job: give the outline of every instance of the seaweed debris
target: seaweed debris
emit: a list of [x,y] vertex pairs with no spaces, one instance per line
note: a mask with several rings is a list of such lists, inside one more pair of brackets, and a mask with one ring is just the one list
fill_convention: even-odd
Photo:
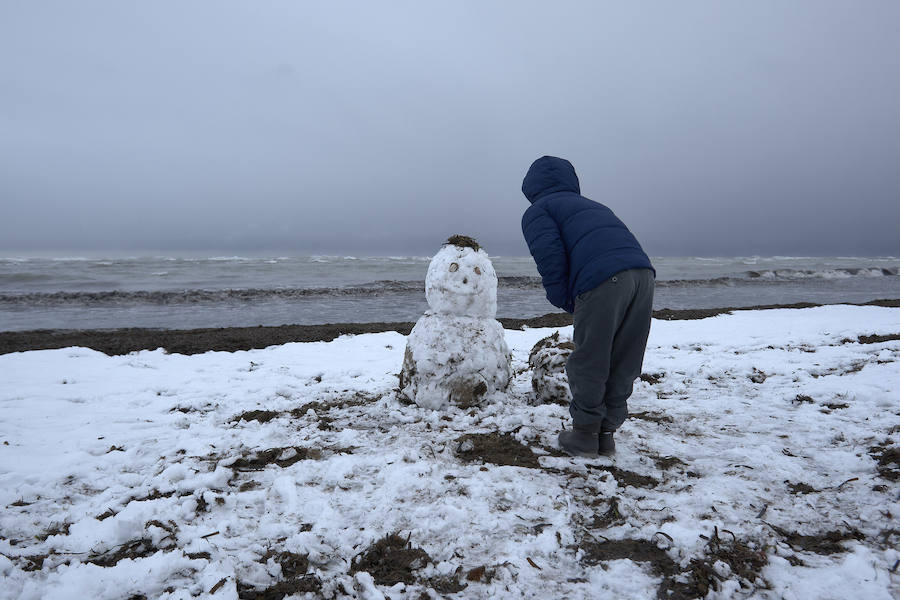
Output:
[[427,565],[432,559],[422,548],[414,548],[409,542],[409,538],[405,539],[397,533],[392,533],[376,541],[365,551],[353,559],[350,570],[350,574],[363,571],[368,572],[377,584],[391,586],[401,582],[408,584],[414,583],[415,579],[413,572]]
[[453,245],[462,248],[470,248],[476,251],[482,250],[477,241],[473,238],[465,235],[456,234],[449,237],[444,245]]
[[900,469],[897,468],[900,466],[900,448],[893,446],[889,446],[890,442],[886,441],[883,445],[877,445],[869,448],[868,454],[876,460],[878,473],[880,477],[889,481],[896,481],[900,480]]
[[321,452],[317,450],[299,447],[285,447],[283,448],[273,448],[260,451],[253,454],[245,454],[229,466],[236,471],[257,471],[263,469],[270,464],[274,464],[283,469],[302,460],[321,458]]
[[767,523],[770,528],[783,537],[785,542],[793,549],[810,552],[821,555],[830,555],[848,551],[841,543],[848,540],[863,540],[865,536],[856,530],[842,531],[834,530],[818,534],[806,535],[786,530],[777,526]]

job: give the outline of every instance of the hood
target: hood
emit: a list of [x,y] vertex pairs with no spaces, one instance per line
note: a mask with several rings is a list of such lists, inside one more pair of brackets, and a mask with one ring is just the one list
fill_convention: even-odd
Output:
[[572,164],[567,160],[551,156],[543,156],[535,161],[529,169],[522,183],[522,192],[531,203],[548,194],[557,192],[566,191],[580,194],[580,188],[578,179]]

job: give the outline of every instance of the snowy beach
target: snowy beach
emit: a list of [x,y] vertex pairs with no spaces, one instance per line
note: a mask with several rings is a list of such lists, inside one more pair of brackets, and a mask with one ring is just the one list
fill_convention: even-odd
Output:
[[637,382],[616,457],[587,460],[559,455],[554,437],[569,418],[563,405],[534,406],[527,358],[533,344],[558,328],[505,329],[516,376],[507,392],[494,394],[483,409],[432,411],[401,403],[395,393],[407,337],[395,331],[342,336],[327,342],[288,343],[261,349],[187,355],[148,350],[115,356],[77,347],[0,355],[0,503],[0,598],[394,598],[693,598],[890,599],[900,594],[900,450],[900,308],[838,305],[813,308],[741,311],[698,320],[654,320],[641,380]]

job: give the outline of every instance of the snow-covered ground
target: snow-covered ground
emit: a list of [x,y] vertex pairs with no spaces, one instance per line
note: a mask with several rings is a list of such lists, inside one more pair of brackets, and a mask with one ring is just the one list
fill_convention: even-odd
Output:
[[354,598],[650,598],[663,597],[888,599],[900,595],[900,479],[897,442],[900,430],[900,308],[833,306],[809,309],[740,312],[699,321],[654,321],[644,372],[629,406],[632,414],[617,436],[619,452],[614,459],[571,459],[555,451],[555,435],[569,420],[564,406],[532,406],[528,353],[534,343],[555,330],[505,331],[517,375],[507,393],[494,395],[483,409],[431,411],[398,402],[395,391],[406,339],[395,332],[340,338],[330,343],[298,343],[252,351],[184,356],[155,351],[112,357],[79,348],[0,355],[0,598],[264,598],[299,597]]

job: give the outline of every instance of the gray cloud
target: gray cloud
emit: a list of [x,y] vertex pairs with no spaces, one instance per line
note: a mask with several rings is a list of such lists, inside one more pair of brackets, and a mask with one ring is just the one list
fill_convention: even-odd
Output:
[[809,2],[783,2],[602,5],[590,2],[419,3],[189,3],[51,2],[7,4],[0,13],[0,203],[0,246],[9,249],[209,249],[403,253],[428,253],[451,232],[475,234],[493,254],[524,254],[518,222],[526,203],[518,188],[530,161],[544,153],[568,157],[580,174],[584,194],[609,205],[633,229],[650,254],[900,254],[900,174],[895,166],[900,152],[900,41],[894,30],[900,14],[897,2]]

